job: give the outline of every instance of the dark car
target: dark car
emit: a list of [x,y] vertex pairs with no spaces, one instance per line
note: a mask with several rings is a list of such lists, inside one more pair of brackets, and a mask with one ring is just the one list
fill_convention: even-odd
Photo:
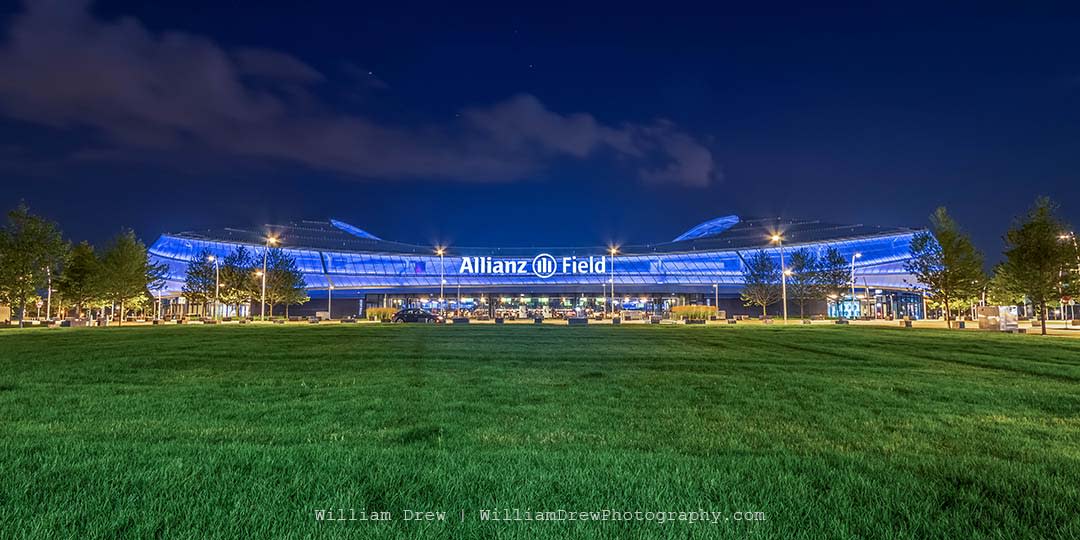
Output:
[[396,323],[400,322],[415,323],[442,322],[444,317],[434,314],[427,310],[414,308],[400,310],[392,316],[392,321]]

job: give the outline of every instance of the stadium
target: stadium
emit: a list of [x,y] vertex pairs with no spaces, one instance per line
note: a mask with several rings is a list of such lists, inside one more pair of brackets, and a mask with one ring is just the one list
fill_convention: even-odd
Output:
[[[334,317],[363,316],[367,307],[415,307],[491,314],[560,316],[569,311],[594,313],[661,314],[678,305],[713,305],[729,314],[760,314],[760,308],[746,307],[740,299],[746,258],[760,250],[779,261],[781,256],[803,248],[819,254],[834,246],[851,264],[851,295],[818,302],[814,309],[832,316],[923,319],[925,308],[921,295],[911,290],[914,279],[903,267],[910,256],[910,241],[920,229],[836,224],[808,220],[745,219],[732,215],[705,221],[668,242],[612,247],[542,248],[431,246],[389,241],[340,220],[294,222],[282,225],[163,234],[149,249],[152,260],[168,266],[166,285],[160,293],[167,310],[175,314],[185,309],[182,291],[188,262],[203,252],[222,258],[242,245],[261,258],[269,237],[296,260],[312,300],[293,313],[328,311]],[[768,308],[770,314],[780,314],[780,302]]]

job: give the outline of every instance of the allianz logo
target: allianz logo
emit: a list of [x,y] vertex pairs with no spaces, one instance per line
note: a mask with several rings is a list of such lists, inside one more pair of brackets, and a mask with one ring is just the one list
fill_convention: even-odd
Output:
[[551,277],[558,273],[565,274],[604,274],[606,270],[606,256],[581,258],[574,256],[557,259],[548,253],[542,253],[535,256],[531,261],[526,259],[496,259],[492,257],[464,257],[459,268],[459,274],[498,275],[527,275],[531,273],[537,277],[544,279]]

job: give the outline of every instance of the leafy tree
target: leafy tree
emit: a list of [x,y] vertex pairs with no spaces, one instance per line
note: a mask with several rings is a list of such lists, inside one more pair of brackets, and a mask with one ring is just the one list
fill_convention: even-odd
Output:
[[205,306],[209,305],[215,298],[217,279],[215,268],[215,262],[211,260],[212,254],[207,250],[203,249],[198,252],[188,264],[185,276],[185,280],[182,291],[188,302]]
[[254,258],[250,250],[243,246],[239,246],[225,258],[219,268],[222,287],[221,296],[223,302],[230,305],[235,305],[238,315],[242,304],[250,304],[259,293],[261,282],[255,274],[257,269]]
[[767,306],[776,302],[781,299],[781,277],[779,264],[763,251],[759,251],[744,260],[743,273],[744,285],[741,297],[746,306],[757,305],[762,306],[762,313],[763,317],[767,316],[766,311]]
[[998,277],[1006,290],[1025,295],[1039,308],[1043,336],[1046,332],[1047,304],[1067,295],[1075,294],[1077,290],[1077,274],[1071,271],[1076,263],[1074,256],[1075,248],[1061,237],[1068,227],[1055,216],[1056,205],[1047,198],[1041,196],[1023,219],[1018,220],[1005,236],[1006,248],[1004,252],[1005,259],[997,268]]
[[19,308],[20,328],[26,315],[26,307],[29,297],[48,286],[51,275],[57,273],[71,246],[63,240],[59,227],[54,223],[31,213],[25,204],[21,204],[9,213],[7,226],[0,230],[0,298]]
[[76,310],[76,316],[80,316],[84,308],[92,304],[94,300],[102,296],[102,275],[101,262],[91,245],[84,241],[74,247],[68,260],[57,280],[57,289],[66,301],[73,303]]
[[930,217],[930,229],[914,235],[910,248],[912,257],[905,263],[905,270],[915,276],[919,287],[923,289],[929,300],[943,306],[947,324],[950,328],[951,310],[963,301],[977,297],[981,292],[986,280],[983,270],[983,256],[971,241],[970,237],[963,233],[956,222],[950,217],[944,207],[938,207]]
[[267,265],[266,298],[269,305],[270,316],[273,316],[273,307],[278,304],[285,304],[287,317],[288,306],[292,304],[302,304],[310,300],[305,289],[306,283],[303,276],[296,263],[295,258],[285,251],[279,248],[272,248],[267,255]]
[[787,276],[787,285],[788,295],[798,303],[800,319],[804,318],[806,303],[819,297],[819,272],[817,256],[805,247],[792,252],[787,262],[790,275]]
[[120,325],[125,314],[125,303],[138,296],[148,295],[148,289],[161,287],[167,267],[162,264],[153,264],[150,260],[145,246],[131,230],[126,230],[115,237],[102,255],[102,292],[105,299],[120,306]]
[[819,298],[836,301],[838,306],[842,298],[850,289],[850,270],[849,261],[834,247],[828,247],[818,260],[817,282]]

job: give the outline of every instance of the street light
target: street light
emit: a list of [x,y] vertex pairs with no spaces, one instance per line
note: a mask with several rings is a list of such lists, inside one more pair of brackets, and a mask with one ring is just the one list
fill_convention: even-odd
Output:
[[783,243],[782,244],[783,237],[779,234],[773,234],[771,237],[771,242],[778,244],[780,253],[780,259],[782,283],[782,292],[783,318],[786,325],[788,317],[786,286],[786,278],[788,274],[785,266]]
[[615,301],[616,303],[614,287],[614,271],[615,257],[618,252],[618,246],[613,245],[609,247],[609,251],[611,258],[610,284],[612,317],[615,317]]
[[51,265],[46,267],[47,276],[47,289],[46,312],[46,319],[52,321],[51,306],[52,287],[51,282]]
[[718,312],[719,312],[719,305],[718,288],[718,284],[714,282],[713,286],[714,290],[715,302],[714,310]]
[[851,262],[851,291],[852,299],[856,304],[858,311],[861,312],[861,303],[856,299],[855,286],[855,260],[862,257],[861,252],[855,252],[852,257]]
[[260,311],[260,320],[265,322],[266,290],[267,256],[270,246],[278,244],[278,238],[271,236],[267,236],[264,250],[263,267],[260,275],[262,279],[261,290],[262,288]]
[[327,311],[328,315],[328,320],[332,320],[332,292],[335,288],[333,284],[328,284],[328,307]]
[[215,291],[214,314],[215,319],[219,318],[220,314],[220,288],[219,265],[217,257],[213,255],[209,255],[208,260],[214,263],[215,271]]
[[436,246],[435,253],[439,256],[440,262],[440,276],[439,299],[439,307],[440,313],[445,313],[444,302],[444,286],[445,282],[444,273],[444,264],[445,246]]

